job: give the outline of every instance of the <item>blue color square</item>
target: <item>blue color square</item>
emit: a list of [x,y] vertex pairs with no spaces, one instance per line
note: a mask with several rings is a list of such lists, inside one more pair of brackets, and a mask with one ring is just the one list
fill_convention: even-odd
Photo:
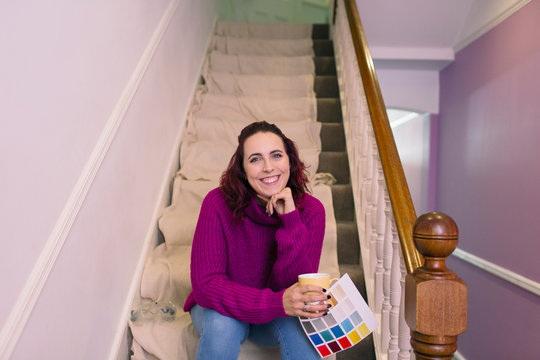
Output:
[[331,332],[327,330],[326,330],[321,333],[321,334],[325,341],[329,341],[334,340],[334,336],[332,336]]
[[341,323],[341,325],[345,331],[347,333],[351,331],[354,327],[348,318]]
[[334,326],[336,327],[331,328],[332,333],[338,338],[344,335],[345,335],[343,331],[339,326]]
[[318,333],[310,335],[310,337],[311,339],[314,344],[315,345],[319,345],[323,343],[323,341],[321,337],[320,337]]
[[351,316],[351,318],[353,322],[356,326],[360,325],[362,322],[362,318],[356,310]]

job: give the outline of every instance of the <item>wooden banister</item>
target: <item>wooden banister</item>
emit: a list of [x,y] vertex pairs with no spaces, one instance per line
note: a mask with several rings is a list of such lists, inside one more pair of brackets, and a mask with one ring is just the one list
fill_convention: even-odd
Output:
[[425,261],[424,265],[405,277],[405,318],[411,330],[411,343],[417,360],[426,360],[441,359],[451,360],[457,348],[457,336],[466,330],[467,314],[467,288],[465,283],[452,271],[446,267],[445,260],[456,248],[458,240],[458,230],[454,221],[448,215],[438,212],[432,212],[420,216],[414,225],[413,232],[414,241],[417,248],[424,257]]
[[355,0],[344,0],[351,33],[369,109],[382,166],[394,215],[399,238],[406,268],[409,274],[422,265],[422,258],[412,242],[412,228],[416,219],[416,215],[402,166],[395,143],[373,63],[361,23]]

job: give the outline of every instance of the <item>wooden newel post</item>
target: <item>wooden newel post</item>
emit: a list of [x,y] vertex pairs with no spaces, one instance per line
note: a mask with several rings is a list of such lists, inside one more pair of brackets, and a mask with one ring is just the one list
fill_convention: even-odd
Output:
[[405,277],[405,315],[406,321],[411,330],[411,344],[417,360],[432,360],[437,359],[451,360],[457,348],[457,336],[466,330],[467,310],[467,288],[465,282],[452,271],[446,267],[445,260],[456,248],[458,241],[458,228],[454,221],[444,213],[432,212],[420,216],[415,223],[413,229],[413,237],[416,248],[423,255],[425,260],[424,265]]

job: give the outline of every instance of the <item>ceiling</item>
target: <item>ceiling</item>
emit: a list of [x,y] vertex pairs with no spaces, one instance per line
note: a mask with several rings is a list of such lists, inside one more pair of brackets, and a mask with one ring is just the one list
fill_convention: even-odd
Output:
[[376,0],[357,0],[357,4],[371,53],[379,68],[390,67],[441,69],[454,59],[454,54],[485,33],[528,3],[533,0]]

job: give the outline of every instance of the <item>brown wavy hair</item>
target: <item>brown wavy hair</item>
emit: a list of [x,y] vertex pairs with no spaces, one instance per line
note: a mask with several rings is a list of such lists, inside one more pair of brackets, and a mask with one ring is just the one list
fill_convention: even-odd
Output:
[[283,142],[285,150],[289,158],[290,172],[289,179],[286,186],[290,188],[297,207],[302,209],[302,205],[307,189],[308,179],[304,163],[300,160],[297,148],[294,142],[285,136],[277,126],[264,121],[252,123],[244,128],[238,137],[238,145],[226,169],[220,179],[220,186],[221,190],[225,196],[226,201],[234,216],[242,218],[244,215],[244,211],[254,193],[254,191],[249,184],[243,167],[244,153],[244,144],[247,138],[259,132],[269,132],[275,134],[281,138]]

